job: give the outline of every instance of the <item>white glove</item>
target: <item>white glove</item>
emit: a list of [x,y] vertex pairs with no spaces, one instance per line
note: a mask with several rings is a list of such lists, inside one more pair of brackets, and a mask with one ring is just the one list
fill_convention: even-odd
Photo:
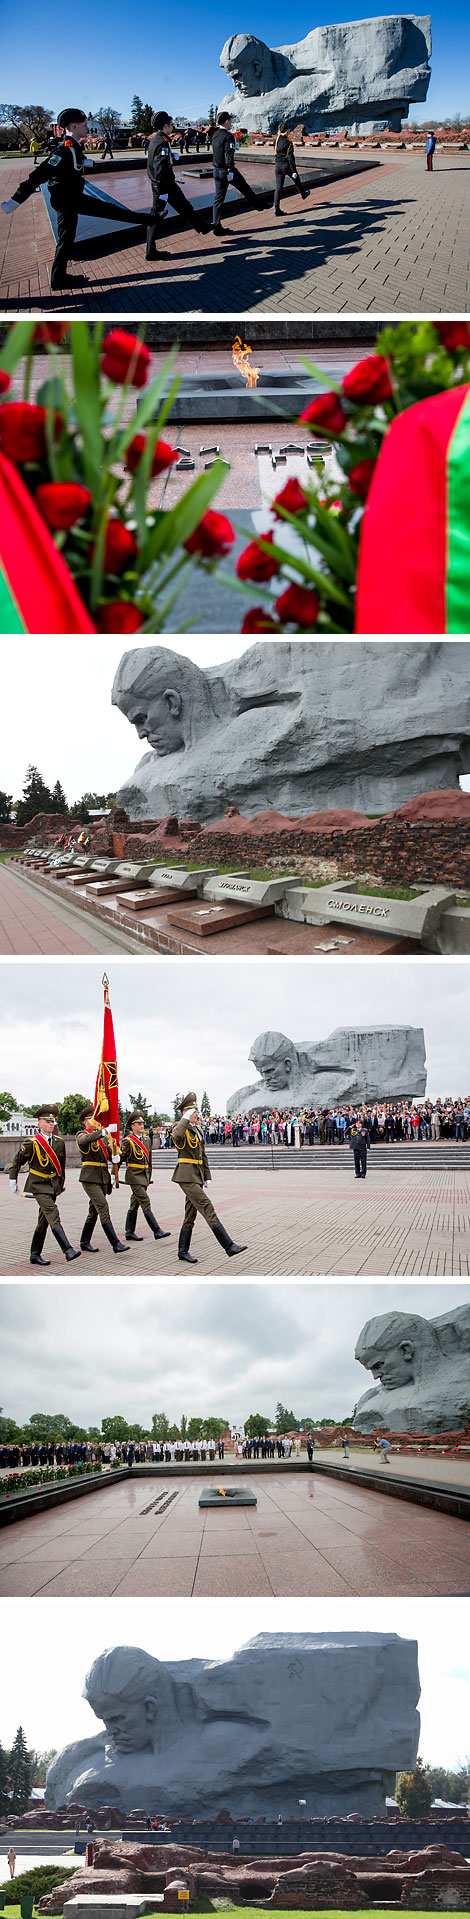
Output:
[[112,1154],[112,1161],[114,1165],[119,1165],[120,1161],[120,1155],[121,1154],[117,1153],[116,1154]]
[[16,1179],[10,1178],[9,1182],[10,1190],[16,1193],[17,1191],[17,1184]]
[[227,177],[229,181],[233,181],[233,171],[228,171]]
[[204,1182],[204,1188],[207,1189],[208,1189],[209,1181],[207,1180],[205,1181]]
[[168,202],[168,197],[169,199],[168,193],[160,193],[159,195],[159,199],[163,202],[167,204]]
[[108,1126],[107,1131],[109,1135],[117,1134],[117,1123],[113,1123]]

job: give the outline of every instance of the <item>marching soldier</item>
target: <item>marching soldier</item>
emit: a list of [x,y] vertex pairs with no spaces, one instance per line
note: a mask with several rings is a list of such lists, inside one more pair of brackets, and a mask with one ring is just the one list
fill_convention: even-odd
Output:
[[44,1267],[50,1265],[50,1261],[42,1259],[42,1250],[49,1226],[67,1261],[77,1259],[81,1254],[72,1247],[62,1226],[57,1205],[57,1195],[63,1191],[65,1183],[66,1149],[64,1139],[55,1133],[57,1109],[49,1104],[38,1108],[38,1127],[33,1138],[26,1139],[20,1146],[9,1169],[10,1185],[16,1190],[19,1168],[26,1163],[29,1169],[24,1191],[36,1199],[39,1209],[38,1220],[32,1239],[30,1251],[30,1264]]
[[99,1250],[90,1243],[98,1215],[103,1231],[115,1254],[125,1253],[130,1249],[119,1241],[111,1220],[107,1196],[112,1190],[110,1167],[113,1157],[111,1138],[114,1128],[104,1129],[94,1117],[94,1109],[89,1105],[82,1114],[82,1128],[76,1137],[82,1163],[79,1177],[89,1201],[88,1213],[81,1233],[80,1247],[83,1252],[95,1253]]
[[207,222],[195,211],[176,180],[173,169],[171,139],[174,128],[172,116],[163,111],[154,115],[152,122],[154,133],[149,146],[147,158],[147,171],[152,188],[152,213],[147,228],[146,259],[151,260],[157,258],[155,242],[168,202],[198,234],[208,232]]
[[57,215],[58,236],[51,275],[51,291],[77,285],[80,276],[67,277],[67,264],[74,245],[78,220],[81,210],[94,217],[115,220],[135,226],[139,223],[137,214],[109,201],[105,203],[89,193],[84,197],[86,156],[81,142],[86,138],[88,130],[86,117],[81,109],[66,108],[59,114],[58,129],[59,137],[46,158],[25,180],[21,181],[12,198],[20,205],[43,184],[49,184],[51,203]]
[[120,1164],[126,1163],[125,1183],[132,1189],[125,1225],[125,1233],[126,1241],[132,1240],[141,1242],[143,1236],[137,1234],[135,1230],[139,1205],[148,1223],[156,1240],[171,1236],[168,1232],[163,1231],[156,1220],[152,1211],[147,1189],[152,1180],[152,1155],[150,1143],[144,1136],[144,1120],[142,1112],[135,1112],[131,1117],[128,1130],[122,1143]]
[[215,185],[215,196],[213,208],[213,232],[220,237],[231,229],[224,229],[221,224],[221,214],[229,184],[233,184],[241,195],[255,210],[259,210],[259,202],[253,191],[235,165],[236,140],[231,130],[230,114],[224,113],[219,118],[212,137],[213,170]]
[[275,144],[275,186],[274,209],[276,217],[282,217],[280,201],[286,175],[291,176],[303,200],[309,196],[309,188],[304,188],[296,167],[294,148],[287,124],[283,123],[278,132]]
[[199,1210],[228,1256],[232,1257],[246,1250],[246,1246],[236,1245],[221,1223],[205,1190],[205,1186],[211,1177],[204,1141],[202,1121],[197,1108],[197,1095],[190,1091],[181,1101],[181,1116],[172,1129],[172,1139],[178,1153],[178,1160],[172,1177],[174,1181],[182,1187],[185,1195],[185,1207],[184,1222],[180,1232],[178,1246],[178,1259],[190,1263],[198,1263],[190,1254],[189,1249],[194,1221]]

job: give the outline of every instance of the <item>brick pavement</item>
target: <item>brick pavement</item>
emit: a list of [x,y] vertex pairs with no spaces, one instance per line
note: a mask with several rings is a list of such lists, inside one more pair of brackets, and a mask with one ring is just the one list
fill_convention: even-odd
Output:
[[154,1481],[131,1479],[7,1527],[0,1538],[0,1594],[11,1596],[177,1596],[192,1597],[408,1596],[466,1595],[470,1585],[470,1535],[468,1526],[459,1519],[358,1486],[311,1475],[288,1476],[274,1470],[272,1477],[255,1480],[247,1467],[242,1482],[255,1486],[257,1508],[198,1509],[201,1480],[158,1479],[158,1490],[175,1494],[165,1513],[148,1512]]
[[67,904],[51,901],[23,876],[19,877],[0,862],[0,955],[18,954],[26,956],[107,953],[111,946],[116,951],[135,951],[126,939],[91,917],[86,919]]
[[[199,1263],[188,1271],[195,1282],[210,1276],[236,1281],[252,1277],[377,1276],[467,1278],[470,1273],[470,1171],[382,1172],[370,1165],[366,1182],[355,1182],[352,1170],[302,1171],[214,1171],[210,1192],[217,1213],[237,1243],[247,1241],[247,1251],[230,1262],[203,1221],[196,1221],[191,1249]],[[116,1262],[98,1225],[94,1238],[99,1251],[98,1272],[95,1256],[67,1265],[50,1234],[43,1253],[51,1262],[48,1277],[76,1284],[110,1275],[124,1279],[189,1277],[177,1260],[177,1240],[183,1212],[180,1189],[171,1182],[171,1169],[156,1167],[151,1192],[152,1206],[162,1226],[171,1233],[171,1238],[157,1243],[142,1225],[143,1244],[131,1246],[129,1253]],[[6,1178],[0,1178],[0,1276],[32,1278],[28,1248],[36,1217],[35,1202],[11,1192]],[[73,1243],[77,1246],[86,1208],[77,1170],[70,1169],[60,1207],[61,1219]],[[111,1197],[112,1218],[122,1238],[129,1191],[123,1184]]]
[[[145,262],[141,245],[72,265],[71,274],[84,271],[87,285],[60,296],[60,311],[115,314],[190,313],[311,313],[464,313],[470,307],[470,254],[467,213],[469,153],[440,154],[434,174],[426,174],[422,153],[406,152],[381,156],[377,170],[313,189],[301,213],[292,200],[283,223],[275,221],[272,210],[237,214],[232,237],[223,242],[198,238],[190,229],[165,236],[165,258],[152,265]],[[51,299],[49,278],[54,246],[42,197],[38,194],[13,216],[0,215],[0,308],[13,311],[58,310],[57,296]],[[27,169],[27,162],[0,161],[1,193],[6,199]]]

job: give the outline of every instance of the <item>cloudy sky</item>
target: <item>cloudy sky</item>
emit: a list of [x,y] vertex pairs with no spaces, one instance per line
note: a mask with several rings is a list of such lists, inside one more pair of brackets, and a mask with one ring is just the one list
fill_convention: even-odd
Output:
[[354,1357],[355,1343],[365,1322],[377,1313],[398,1309],[432,1318],[470,1300],[470,1282],[437,1284],[403,1282],[276,1284],[151,1284],[111,1280],[107,1283],[85,1282],[74,1289],[58,1284],[0,1285],[0,1322],[4,1362],[3,1413],[21,1423],[34,1412],[63,1413],[85,1427],[100,1426],[102,1417],[118,1413],[148,1429],[154,1412],[164,1411],[172,1424],[182,1417],[217,1415],[237,1422],[255,1411],[270,1419],[279,1400],[298,1417],[344,1417],[374,1381]]
[[90,1707],[81,1697],[85,1675],[95,1657],[109,1644],[136,1645],[167,1660],[192,1657],[225,1658],[260,1632],[386,1631],[417,1640],[421,1683],[421,1755],[430,1763],[456,1766],[469,1749],[470,1665],[468,1650],[468,1602],[463,1599],[393,1600],[247,1600],[123,1599],[103,1600],[2,1600],[3,1645],[9,1649],[2,1669],[2,1741],[8,1748],[21,1719],[29,1746],[42,1751],[95,1734],[100,1727]]
[[[407,1024],[424,1025],[430,1096],[470,1091],[470,1060],[468,1056],[468,962],[428,958],[391,961],[336,960],[332,969],[327,961],[260,961],[142,958],[112,959],[109,970],[122,1104],[139,1091],[156,1111],[173,1113],[173,1096],[194,1084],[200,1100],[207,1089],[213,1111],[224,1111],[227,1098],[239,1088],[256,1082],[256,1072],[248,1056],[255,1037],[267,1029],[279,1030],[294,1041],[324,1039],[336,1026]],[[57,1101],[72,1091],[92,1096],[102,1042],[102,960],[62,960],[4,961],[0,1011],[0,1083],[22,1103]]]
[[[2,664],[2,720],[0,724],[0,786],[16,800],[20,797],[27,763],[36,764],[46,784],[53,786],[59,778],[70,804],[87,791],[112,792],[124,784],[146,749],[121,711],[111,707],[111,686],[120,660],[127,647],[122,638],[82,639],[80,653],[52,635],[38,645],[35,639],[24,636],[21,643],[21,676],[15,647],[10,647]],[[228,636],[211,637],[182,635],[171,638],[172,650],[195,661],[202,669],[239,656],[247,647],[246,637]],[[132,647],[152,644],[152,639],[133,636]],[[462,787],[470,788],[470,775],[461,780]],[[22,724],[11,723],[14,715]]]

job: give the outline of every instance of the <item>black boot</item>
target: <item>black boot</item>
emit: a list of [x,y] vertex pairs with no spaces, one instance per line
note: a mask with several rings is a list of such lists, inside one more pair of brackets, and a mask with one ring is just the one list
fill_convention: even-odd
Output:
[[50,1266],[50,1262],[41,1257],[43,1247],[47,1231],[47,1224],[42,1227],[37,1226],[33,1234],[30,1251],[30,1264],[45,1267]]
[[53,1228],[53,1234],[62,1251],[63,1251],[68,1262],[80,1257],[80,1251],[74,1249],[69,1241],[61,1224],[57,1228]]
[[91,1223],[87,1218],[82,1230],[80,1240],[80,1250],[86,1253],[95,1254],[99,1253],[99,1249],[91,1244],[91,1239],[94,1228],[95,1221]]
[[122,1244],[117,1237],[115,1230],[110,1219],[102,1220],[103,1230],[115,1254],[125,1253],[129,1250],[127,1245]]
[[238,1245],[232,1239],[219,1220],[216,1226],[212,1227],[213,1234],[225,1251],[228,1257],[232,1257],[242,1252],[247,1249],[246,1245]]
[[189,1250],[192,1232],[192,1227],[188,1227],[183,1225],[180,1231],[178,1245],[178,1260],[190,1263],[198,1263],[196,1258],[190,1255]]
[[152,1211],[151,1211],[146,1215],[149,1226],[150,1226],[156,1240],[172,1236],[171,1234],[162,1230],[155,1218]]
[[137,1222],[137,1212],[130,1207],[127,1212],[125,1224],[125,1235],[126,1241],[135,1241],[142,1244],[143,1236],[136,1235],[135,1226]]

